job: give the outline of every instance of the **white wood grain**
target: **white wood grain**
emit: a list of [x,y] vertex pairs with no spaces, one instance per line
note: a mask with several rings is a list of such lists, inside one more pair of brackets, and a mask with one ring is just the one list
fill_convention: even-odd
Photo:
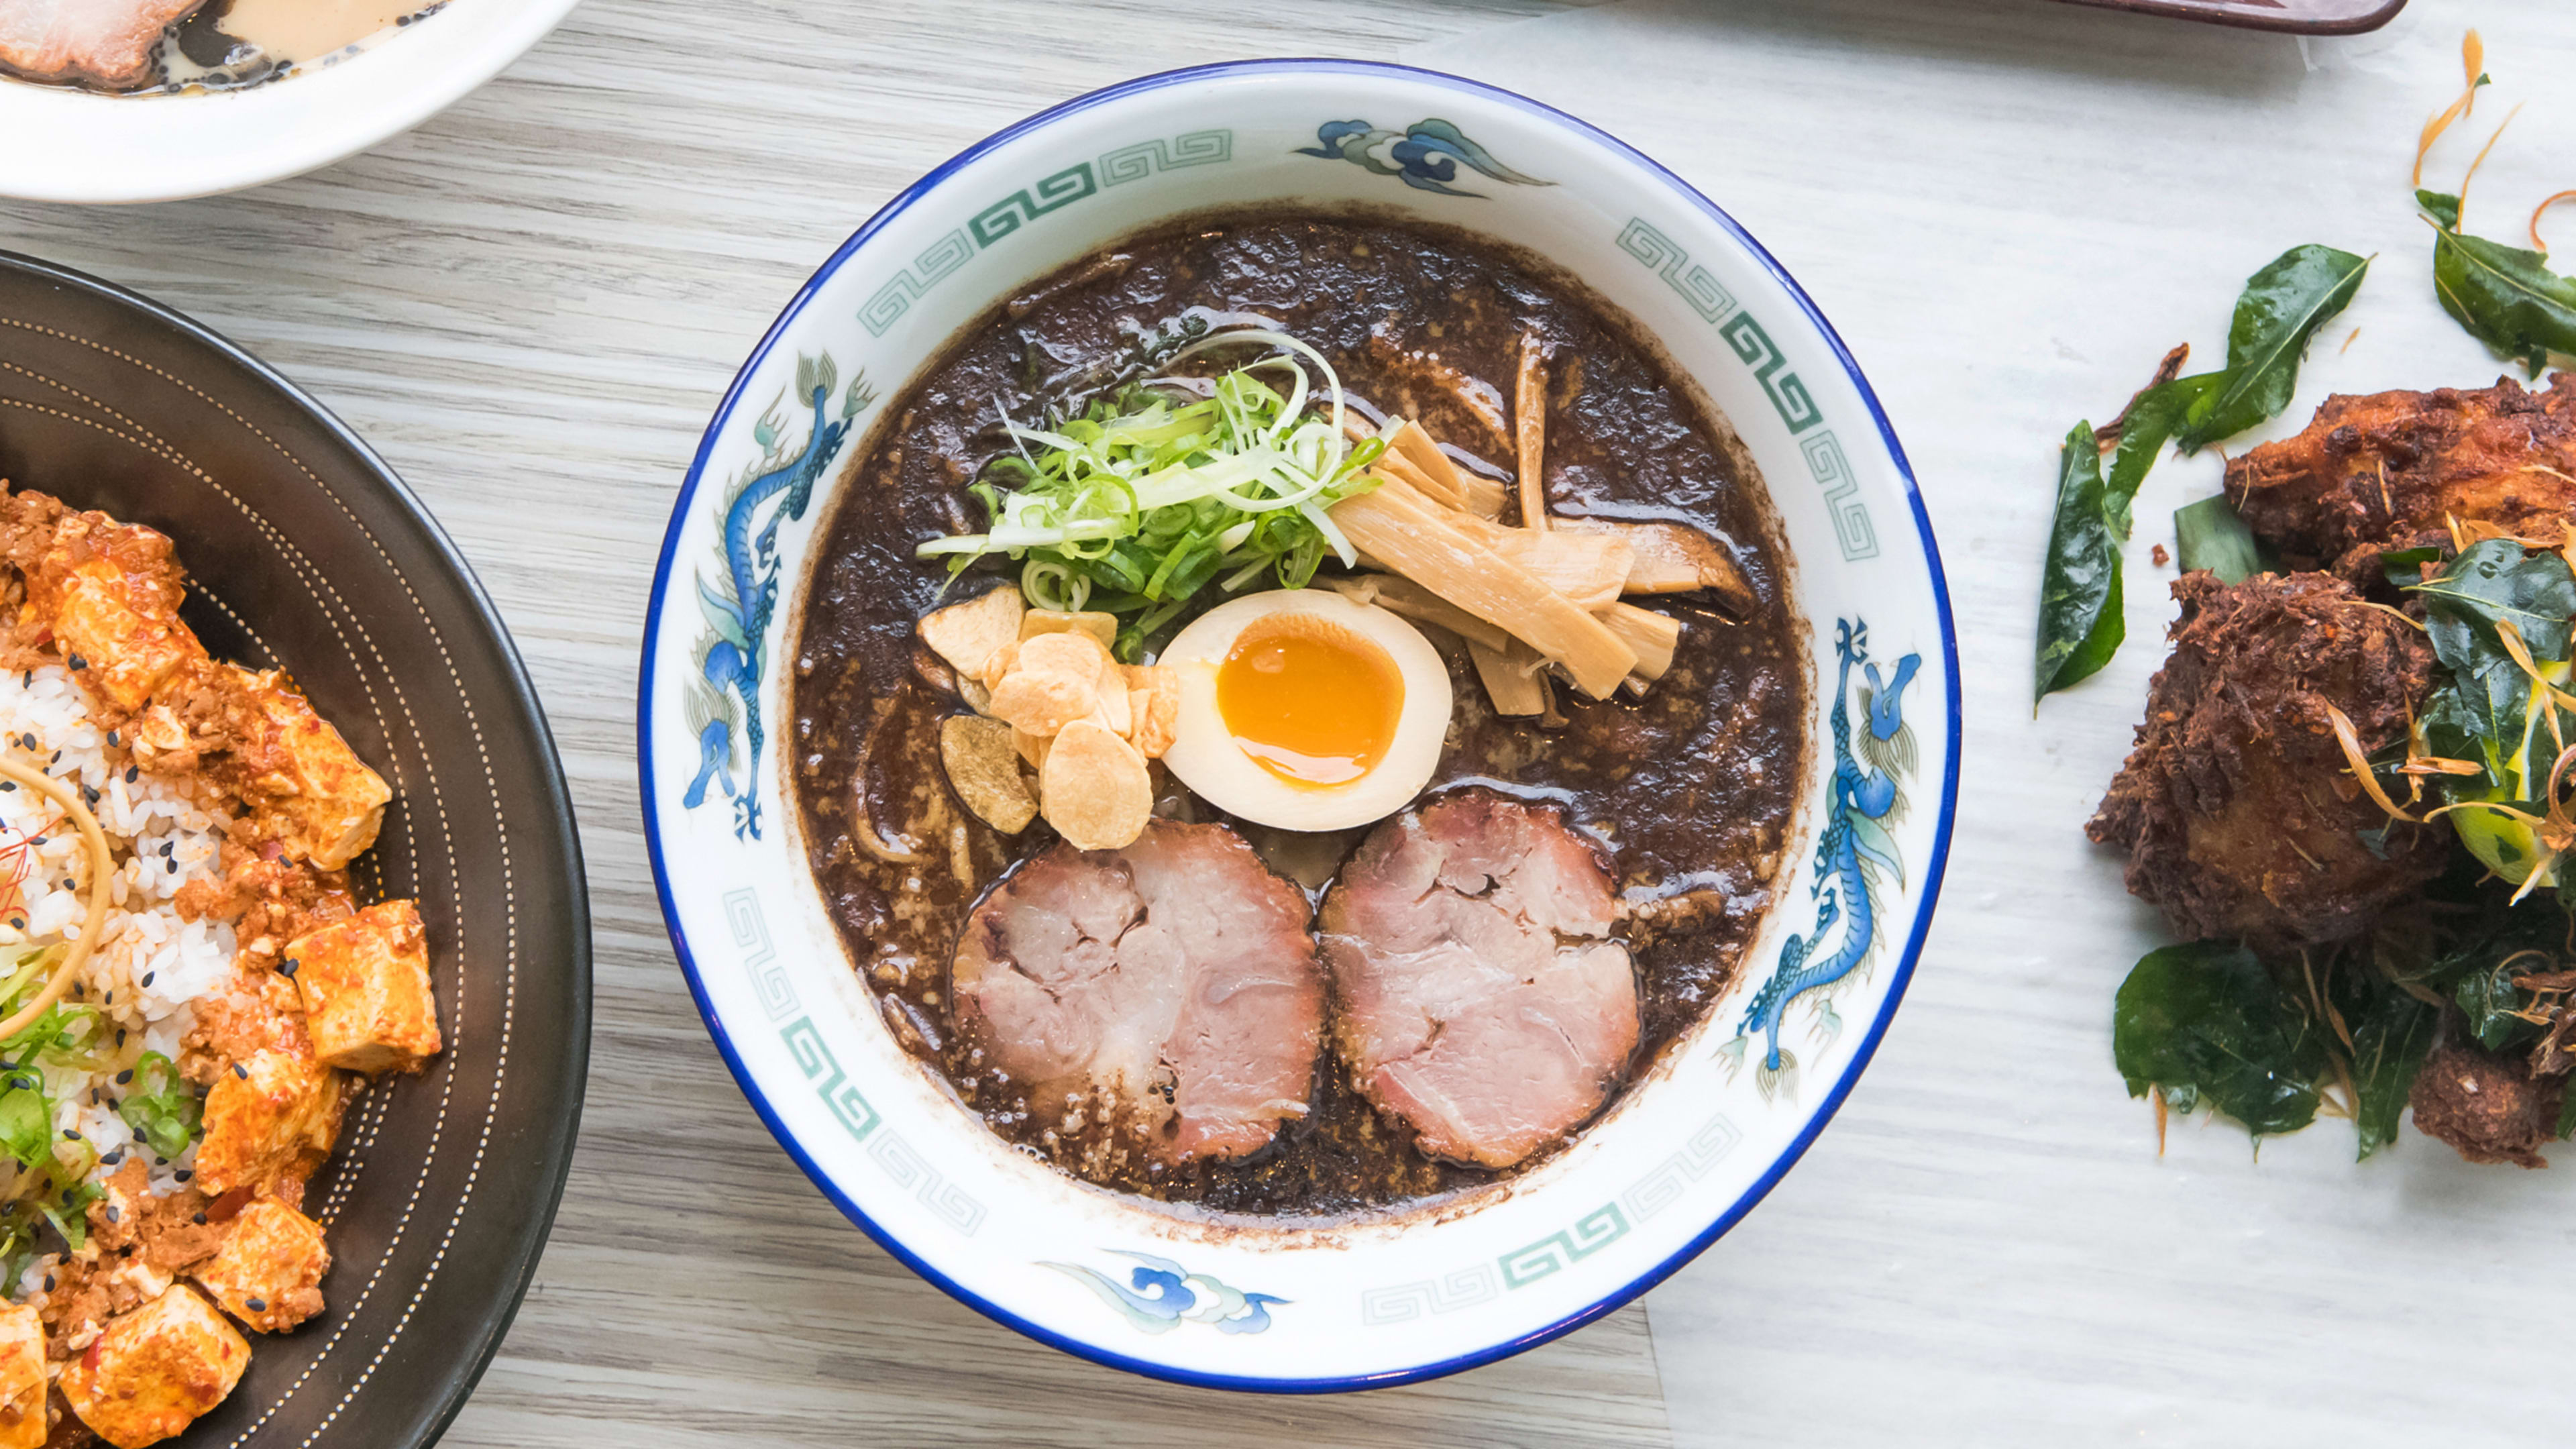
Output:
[[588,1111],[562,1215],[515,1330],[447,1442],[459,1446],[1233,1443],[1635,1445],[1669,1442],[1641,1309],[1511,1364],[1421,1388],[1325,1400],[1261,1400],[1160,1387],[1040,1348],[962,1308],[878,1251],[812,1188],[760,1126],[716,1057],[684,990],[655,905],[637,823],[631,702],[646,590],[672,497],[714,401],[761,331],[815,264],[895,190],[956,150],[1036,108],[1139,72],[1251,54],[1379,55],[1559,9],[1556,0],[1213,0],[1193,5],[982,0],[927,5],[871,0],[596,0],[503,78],[420,130],[340,167],[247,195],[116,212],[0,203],[0,242],[138,288],[225,331],[317,394],[372,442],[430,503],[498,601],[538,682],[574,785],[597,922],[597,1015]]

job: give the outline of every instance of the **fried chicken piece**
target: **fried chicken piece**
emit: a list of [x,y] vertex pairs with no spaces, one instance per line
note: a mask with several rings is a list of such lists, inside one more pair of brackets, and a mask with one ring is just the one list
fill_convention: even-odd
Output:
[[2427,1057],[2411,1089],[2410,1100],[2416,1128],[2453,1146],[2464,1158],[2473,1163],[2510,1163],[2530,1169],[2547,1166],[2538,1149],[2553,1141],[2567,1083],[2564,1077],[2536,1077],[2523,1057],[2491,1054],[2463,1042],[2439,1047]]
[[2366,587],[2381,577],[2377,554],[2447,536],[2447,519],[2483,521],[2511,533],[2557,541],[2576,512],[2576,378],[2562,372],[2546,392],[2529,392],[2509,378],[2486,390],[2400,391],[2328,398],[2304,433],[2252,450],[2229,465],[2225,491],[2256,536],[2297,565],[2319,567]]
[[2183,612],[2171,631],[2172,655],[2154,680],[2134,751],[2087,828],[2094,841],[2130,851],[2126,880],[2131,892],[2160,906],[2185,939],[2241,939],[2260,949],[2287,949],[2351,937],[2442,871],[2451,834],[2443,824],[2392,826],[2376,851],[2359,833],[2387,822],[2352,778],[2327,716],[2329,703],[2349,716],[2366,751],[2404,738],[2409,708],[2429,691],[2434,656],[2418,634],[2387,612],[2365,606],[2350,586],[2321,574],[2259,575],[2229,587],[2204,571],[2186,575],[2172,586]]

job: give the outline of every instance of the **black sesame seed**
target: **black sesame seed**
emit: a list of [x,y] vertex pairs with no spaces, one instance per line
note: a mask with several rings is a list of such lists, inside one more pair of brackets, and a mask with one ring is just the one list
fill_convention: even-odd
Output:
[[127,1030],[119,1027],[117,1035],[117,1044],[120,1048],[125,1044],[127,1036]]
[[133,783],[139,778],[139,767],[130,765],[125,774],[125,780],[129,783]]
[[295,975],[300,965],[299,960],[291,958],[283,961],[279,969],[283,975],[291,978]]
[[5,791],[14,792],[17,787],[15,783],[10,781],[0,781],[0,791]]
[[179,1169],[174,1172],[174,1176],[177,1181],[184,1182],[189,1180],[194,1173],[189,1169]]
[[31,848],[40,846],[45,843],[46,837],[42,835],[37,835],[29,839],[28,844]]
[[152,985],[157,975],[157,972],[147,972],[141,979],[140,985],[147,987]]
[[171,857],[175,847],[175,841],[165,840],[161,845],[159,853],[165,858]]
[[112,1006],[115,993],[111,988],[103,997],[103,1004]]
[[44,1281],[44,1289],[49,1293],[55,1289],[56,1283],[56,1279],[54,1275],[48,1274]]
[[104,1156],[101,1160],[102,1164],[111,1167],[120,1164],[123,1159],[124,1152],[120,1149]]
[[133,1073],[131,1069],[119,1071],[114,1080],[119,1086],[132,1082]]
[[82,670],[87,667],[87,663],[83,657],[75,653],[69,656],[67,661],[70,668],[74,670]]
[[201,1212],[193,1214],[192,1221],[197,1225],[205,1225],[207,1221],[206,1213]]
[[114,731],[109,731],[106,736],[107,742],[111,747],[120,747],[120,742],[118,732]]
[[79,1140],[81,1135],[76,1129],[64,1129],[63,1134],[66,1140]]
[[237,1062],[233,1065],[233,1071],[238,1079],[247,1080],[249,1075],[244,1064]]
[[105,1209],[105,1216],[112,1225],[121,1221],[122,1213],[120,1208],[111,1203]]
[[94,807],[101,800],[101,793],[96,787],[83,786],[82,790],[87,802]]
[[263,1299],[253,1298],[247,1300],[246,1305],[251,1312],[257,1313],[266,1312],[266,1304]]
[[165,863],[166,873],[175,874],[179,869],[175,859],[166,859]]

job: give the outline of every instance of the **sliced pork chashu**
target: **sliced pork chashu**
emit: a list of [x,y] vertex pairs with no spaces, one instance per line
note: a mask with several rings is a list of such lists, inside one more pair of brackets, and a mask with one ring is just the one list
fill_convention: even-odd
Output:
[[1640,1033],[1637,989],[1627,948],[1609,937],[1617,915],[1608,875],[1593,847],[1566,828],[1556,811],[1477,791],[1445,798],[1378,826],[1326,897],[1319,924],[1338,999],[1335,1042],[1373,1105],[1412,1128],[1424,1153],[1493,1168],[1515,1165],[1592,1116],[1624,1074]]
[[132,89],[152,80],[155,48],[165,31],[199,9],[205,0],[0,0],[0,68],[37,81],[80,82],[110,90]]
[[1119,851],[1080,852],[1060,843],[1037,856],[992,891],[966,926],[953,965],[954,1010],[979,1067],[1054,1129],[1059,1157],[1142,1152],[1166,1162],[1239,1157],[1269,1144],[1282,1123],[1306,1112],[1324,1011],[1324,985],[1302,893],[1267,870],[1243,839],[1224,826],[1155,820],[1135,843]]

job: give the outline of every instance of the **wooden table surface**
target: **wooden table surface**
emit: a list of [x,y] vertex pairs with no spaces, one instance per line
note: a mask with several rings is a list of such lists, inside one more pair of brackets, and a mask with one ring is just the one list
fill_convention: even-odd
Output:
[[322,173],[232,197],[113,211],[0,202],[0,243],[142,290],[224,332],[306,387],[368,439],[430,504],[497,600],[536,679],[572,781],[593,896],[598,975],[592,1068],[579,1148],[549,1249],[509,1338],[445,1442],[457,1446],[916,1444],[1668,1444],[1642,1308],[1509,1364],[1418,1388],[1339,1398],[1263,1400],[1159,1386],[1039,1347],[964,1308],[881,1253],[815,1190],[760,1125],[713,1051],[677,969],[649,883],[633,764],[635,666],[653,561],[678,483],[723,385],[810,269],[891,194],[952,153],[1032,110],[1144,71],[1265,53],[1376,56],[1561,9],[1547,0],[1203,0],[1187,7],[1136,0],[947,0],[935,6],[872,0],[594,0],[502,78],[411,134]]
[[[114,212],[0,203],[0,242],[138,288],[221,329],[310,389],[372,442],[431,504],[497,599],[537,680],[572,779],[593,890],[599,988],[588,1105],[561,1218],[515,1329],[446,1441],[453,1446],[1741,1444],[2530,1443],[2566,1397],[2537,1254],[2574,1244],[2557,1175],[2471,1170],[2421,1138],[2357,1168],[2337,1123],[2248,1152],[2235,1128],[2181,1131],[2165,1160],[2107,1064],[2110,991],[2159,930],[2077,832],[2135,721],[2169,603],[2143,555],[2173,506],[2215,488],[2215,459],[2165,463],[2142,498],[2122,659],[2033,720],[2022,683],[2056,436],[2122,398],[2178,335],[2214,349],[2238,278],[2288,243],[2321,239],[2384,256],[2338,352],[2313,358],[2283,432],[2329,391],[2485,383],[2497,365],[2434,310],[2402,179],[2420,116],[2450,98],[2460,26],[2486,24],[2502,102],[2534,101],[2478,184],[2494,231],[2569,178],[2576,9],[2419,0],[2385,36],[2312,46],[2025,0],[1633,0],[1592,10],[1551,0],[939,0],[596,0],[497,82],[410,135],[326,172],[240,196]],[[893,192],[974,139],[1062,98],[1139,73],[1213,59],[1316,53],[1414,60],[1492,79],[1597,119],[1712,191],[1793,267],[1856,348],[1907,441],[1947,548],[1969,678],[1967,784],[1943,917],[1896,1032],[1834,1130],[1757,1214],[1644,1305],[1519,1360],[1426,1386],[1339,1398],[1265,1399],[1164,1388],[1035,1347],[917,1280],[844,1221],[760,1127],[707,1041],[662,931],[638,826],[631,697],[651,565],[680,476],[731,371],[810,269]]]

